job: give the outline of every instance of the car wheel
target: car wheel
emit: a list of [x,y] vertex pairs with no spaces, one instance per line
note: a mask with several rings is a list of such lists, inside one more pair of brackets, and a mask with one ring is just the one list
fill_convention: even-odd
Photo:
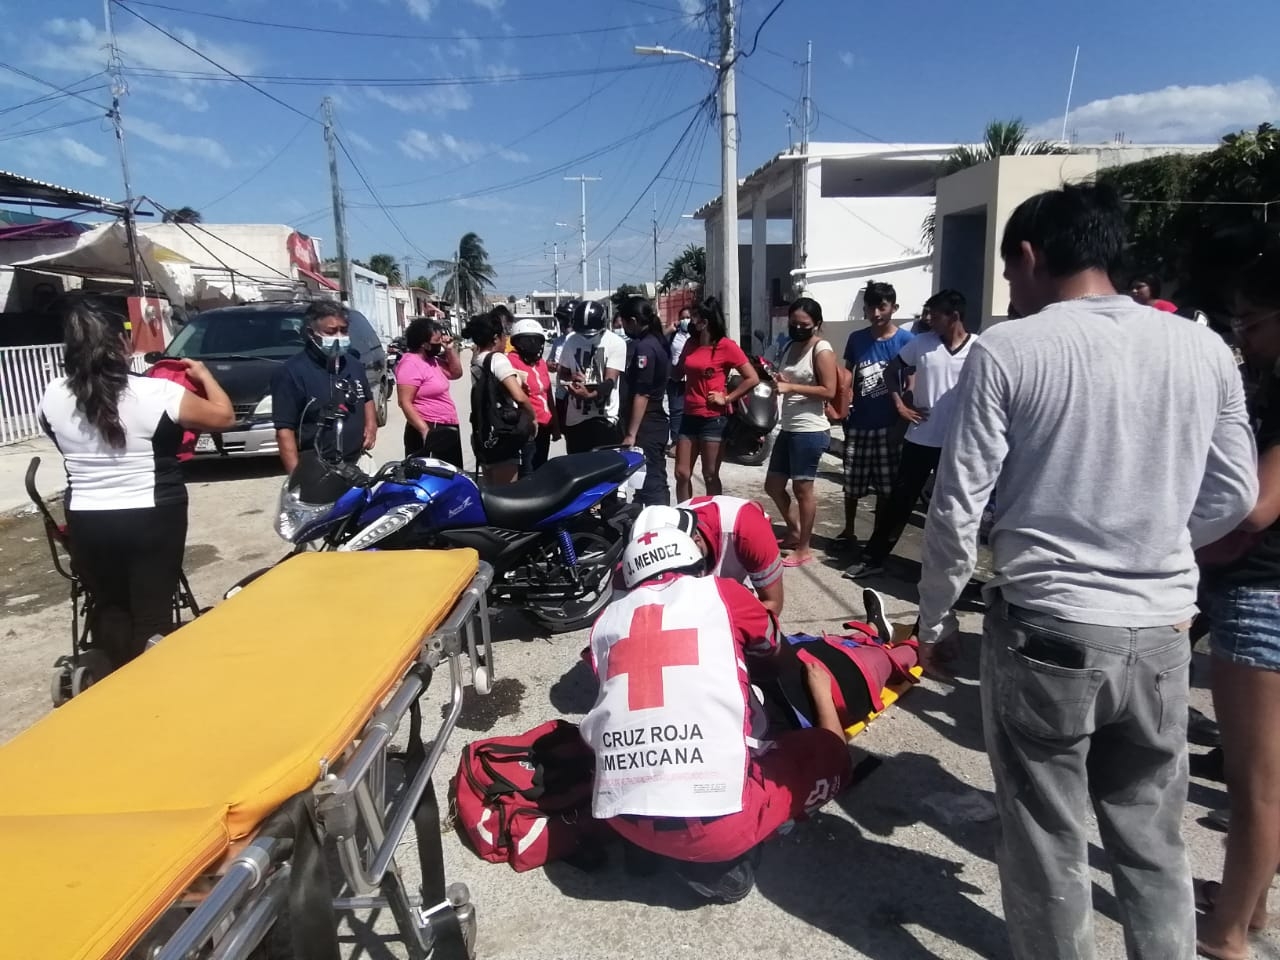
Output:
[[390,388],[384,379],[380,393],[380,398],[377,404],[376,411],[376,418],[377,426],[381,428],[386,426],[388,417],[388,397]]

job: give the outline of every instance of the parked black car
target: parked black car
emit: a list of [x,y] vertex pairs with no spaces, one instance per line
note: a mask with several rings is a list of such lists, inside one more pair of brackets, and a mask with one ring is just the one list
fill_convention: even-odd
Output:
[[[163,354],[148,354],[149,363],[166,357],[202,360],[231,398],[237,423],[222,435],[221,446],[224,455],[241,456],[278,455],[278,447],[272,419],[271,377],[275,368],[303,348],[304,316],[308,303],[266,302],[210,310],[192,314]],[[368,319],[354,309],[349,314],[351,353],[363,362],[376,406],[379,427],[386,424],[388,398],[394,389],[386,352]],[[196,456],[219,456],[213,437],[203,434],[197,443]]]

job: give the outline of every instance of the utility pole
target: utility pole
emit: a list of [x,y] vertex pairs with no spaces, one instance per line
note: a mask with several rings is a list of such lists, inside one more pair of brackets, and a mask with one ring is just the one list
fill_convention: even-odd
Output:
[[586,299],[588,282],[586,273],[587,265],[587,222],[586,183],[591,182],[599,182],[602,178],[579,175],[574,177],[564,177],[564,181],[576,181],[580,183],[581,191],[581,210],[580,227],[581,249],[580,267],[581,281],[581,293],[582,299]]
[[[812,117],[811,87],[812,67],[812,41],[808,41],[807,46],[803,85],[800,152],[802,159],[799,165],[799,185],[795,192],[794,243],[796,267],[807,271],[807,218],[808,158]],[[808,286],[807,273],[800,273],[799,278],[804,287]]]
[[553,279],[554,287],[553,316],[559,305],[559,300],[560,292],[558,266],[559,259],[558,252],[558,241],[553,241]]
[[348,255],[344,203],[339,178],[337,155],[335,146],[336,138],[334,130],[334,111],[332,98],[327,96],[322,101],[324,116],[324,134],[328,155],[335,233],[335,245],[339,268],[339,299],[348,301],[351,295],[350,266]]
[[738,190],[737,167],[738,140],[735,71],[736,48],[733,0],[719,0],[720,38],[720,94],[722,169],[722,269],[723,287],[721,292],[728,337],[736,343],[741,340],[739,294],[738,219]]
[[608,284],[607,288],[611,293],[614,289],[612,282],[612,269],[611,248],[607,248],[606,257],[608,267],[608,271],[607,275],[608,279]]
[[108,39],[108,71],[110,75],[112,100],[109,116],[112,122],[119,151],[125,197],[124,223],[134,291],[135,295],[144,295],[144,290],[135,218],[135,203],[132,191],[122,118],[119,107],[121,97],[128,91],[122,75],[122,65],[116,40],[110,0],[104,0],[104,16]]
[[652,224],[654,297],[656,302],[658,295],[659,274],[658,276],[658,226],[656,200],[656,192],[653,196],[653,215]]
[[598,257],[597,260],[597,290],[604,290],[603,279],[603,259]]

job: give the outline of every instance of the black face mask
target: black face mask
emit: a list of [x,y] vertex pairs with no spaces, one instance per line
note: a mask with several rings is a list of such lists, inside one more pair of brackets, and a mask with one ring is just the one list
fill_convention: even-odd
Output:
[[427,345],[426,351],[427,355],[433,357],[440,356],[443,352],[444,346],[440,343],[433,343]]
[[790,324],[788,328],[789,335],[792,340],[799,342],[805,342],[812,338],[817,328],[803,326],[796,324]]

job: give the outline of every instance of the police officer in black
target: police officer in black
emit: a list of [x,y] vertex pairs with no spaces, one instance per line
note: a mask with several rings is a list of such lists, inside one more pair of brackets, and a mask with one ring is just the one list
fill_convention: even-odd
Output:
[[358,358],[349,353],[348,310],[337,301],[317,300],[306,309],[304,324],[304,349],[277,368],[272,377],[272,410],[281,460],[288,473],[294,472],[300,456],[312,453],[323,420],[342,420],[341,450],[337,448],[337,430],[325,430],[320,436],[320,452],[327,460],[340,459],[351,464],[374,445],[377,429],[376,410],[364,369]]
[[666,451],[670,422],[663,405],[671,370],[670,357],[660,318],[651,303],[642,296],[634,295],[623,299],[617,308],[629,340],[627,364],[623,377],[620,418],[625,430],[623,445],[638,447],[645,456],[645,481],[636,501],[644,506],[670,505],[670,495],[666,465]]

